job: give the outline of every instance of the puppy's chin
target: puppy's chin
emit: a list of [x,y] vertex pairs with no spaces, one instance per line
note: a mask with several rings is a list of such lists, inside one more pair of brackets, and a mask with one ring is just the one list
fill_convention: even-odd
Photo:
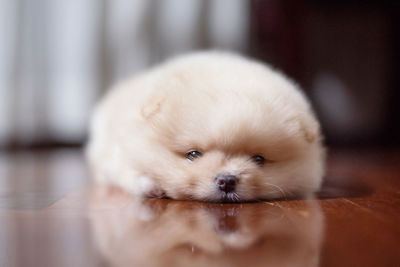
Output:
[[265,190],[264,194],[258,196],[251,193],[235,192],[230,192],[226,193],[217,191],[209,195],[205,196],[200,196],[196,198],[191,198],[189,199],[208,202],[225,203],[252,202],[268,200],[279,200],[284,199],[286,200],[296,198],[308,199],[312,199],[315,194],[312,192],[301,192],[291,193],[285,194],[279,191],[273,190]]
[[216,202],[237,202],[241,201],[240,195],[238,193],[234,192],[227,192],[229,193],[222,192],[218,192],[217,195],[216,200],[217,198]]
[[278,192],[275,190],[266,190],[263,195],[258,196],[249,190],[243,190],[243,188],[236,191],[228,192],[223,192],[215,190],[206,196],[199,196],[198,200],[210,202],[232,203],[243,202],[251,202],[263,200],[268,199],[277,199],[288,198],[280,192]]

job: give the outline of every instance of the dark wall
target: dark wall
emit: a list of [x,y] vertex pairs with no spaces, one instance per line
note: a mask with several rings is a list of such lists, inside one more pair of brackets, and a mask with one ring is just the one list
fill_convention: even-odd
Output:
[[398,121],[400,96],[396,86],[400,83],[399,63],[400,55],[399,21],[400,9],[399,1],[306,1],[252,0],[251,5],[251,26],[250,49],[251,54],[281,69],[296,80],[310,97],[317,114],[321,121],[328,143],[351,145],[400,145],[400,136]]

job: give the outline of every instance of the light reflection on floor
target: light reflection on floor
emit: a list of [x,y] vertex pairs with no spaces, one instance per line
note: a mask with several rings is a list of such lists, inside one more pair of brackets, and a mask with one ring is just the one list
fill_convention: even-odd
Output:
[[[323,227],[323,216],[317,203],[311,200],[302,202],[298,207],[289,209],[273,203],[217,204],[186,202],[158,199],[149,199],[143,200],[136,199],[129,201],[122,201],[129,204],[108,212],[91,212],[91,223],[95,242],[101,253],[112,266],[251,266],[318,266]],[[92,199],[92,206],[100,205],[104,202],[116,202],[113,197],[121,201],[120,193],[103,191]]]
[[400,259],[398,249],[400,242],[398,225],[400,221],[399,175],[400,171],[398,152],[362,152],[352,150],[334,154],[329,160],[328,175],[322,191],[315,200],[288,200],[252,203],[223,204],[177,201],[162,199],[136,199],[118,189],[91,185],[89,176],[81,150],[68,150],[0,153],[0,267],[46,267],[159,266],[315,266],[397,266]]

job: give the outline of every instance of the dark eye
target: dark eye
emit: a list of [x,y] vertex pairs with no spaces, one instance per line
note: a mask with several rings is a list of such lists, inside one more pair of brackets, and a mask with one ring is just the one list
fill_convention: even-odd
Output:
[[259,165],[261,166],[265,164],[265,158],[259,155],[256,155],[252,156],[253,163],[254,162]]
[[190,152],[186,153],[186,158],[190,160],[190,161],[194,161],[193,160],[202,156],[202,153],[198,151],[192,150],[194,151],[188,151]]

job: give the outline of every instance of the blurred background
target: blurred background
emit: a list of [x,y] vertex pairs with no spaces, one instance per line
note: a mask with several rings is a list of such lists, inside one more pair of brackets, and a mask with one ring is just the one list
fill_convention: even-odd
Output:
[[309,96],[321,121],[328,145],[361,146],[398,146],[400,142],[399,118],[400,114],[400,93],[397,88],[400,83],[400,1],[385,1],[249,0],[4,0],[0,1],[0,147],[8,149],[40,147],[81,146],[87,138],[88,119],[94,104],[112,84],[160,62],[172,56],[194,50],[219,49],[235,51],[272,64],[295,79]]

